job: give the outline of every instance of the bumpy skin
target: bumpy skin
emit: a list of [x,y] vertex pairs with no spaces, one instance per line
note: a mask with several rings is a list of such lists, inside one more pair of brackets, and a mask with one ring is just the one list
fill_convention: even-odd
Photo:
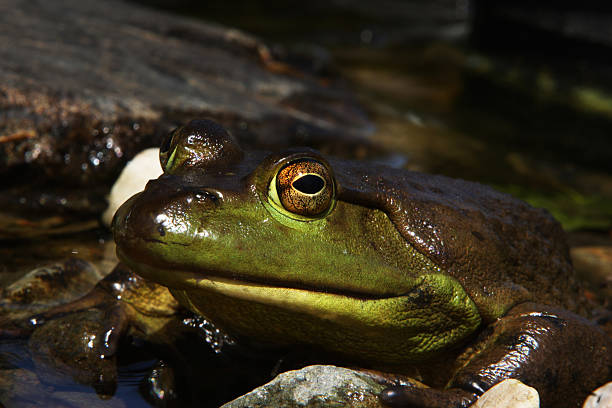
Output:
[[[179,302],[235,334],[278,345],[306,343],[336,352],[372,367],[419,373],[423,380],[447,390],[399,388],[383,392],[383,401],[391,405],[432,406],[466,406],[487,388],[506,378],[518,378],[539,388],[544,406],[576,406],[589,390],[610,378],[610,341],[599,329],[577,315],[557,307],[584,313],[560,226],[545,212],[479,184],[357,162],[328,159],[309,149],[279,153],[245,152],[221,126],[209,121],[194,121],[176,131],[162,146],[161,159],[165,174],[123,205],[115,215],[114,228],[120,258],[141,275],[169,287]],[[292,166],[310,176],[301,180],[304,191],[292,191],[288,203],[283,202],[286,174],[299,174]],[[571,390],[569,395],[558,393],[558,388]]]
[[334,168],[341,186],[340,199],[383,210],[389,217],[403,238],[418,251],[460,282],[477,305],[486,324],[507,312],[513,305],[529,299],[536,299],[540,302],[563,305],[572,310],[579,308],[575,303],[579,293],[573,274],[568,250],[561,227],[545,210],[534,208],[519,200],[480,184],[444,177],[381,167],[366,166],[355,162],[333,162]]

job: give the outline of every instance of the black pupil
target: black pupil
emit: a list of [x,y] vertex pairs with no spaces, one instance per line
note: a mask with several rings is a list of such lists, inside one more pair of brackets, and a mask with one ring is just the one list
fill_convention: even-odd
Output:
[[325,184],[324,180],[320,176],[309,174],[301,177],[294,181],[292,185],[295,189],[305,194],[314,194],[322,190]]

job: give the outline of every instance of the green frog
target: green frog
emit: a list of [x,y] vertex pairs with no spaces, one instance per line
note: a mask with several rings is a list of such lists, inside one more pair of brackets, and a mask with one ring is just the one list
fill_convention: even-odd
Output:
[[562,228],[547,212],[480,184],[368,163],[328,158],[311,149],[297,149],[276,153],[243,150],[229,132],[210,120],[194,120],[173,132],[162,144],[160,158],[164,174],[122,205],[114,217],[113,228],[119,258],[142,277],[167,286],[181,305],[208,319],[235,336],[277,346],[308,344],[359,363],[364,367],[416,375],[432,388],[394,386],[381,393],[382,402],[390,406],[467,407],[489,388],[506,378],[516,378],[537,389],[544,407],[577,407],[590,391],[612,377],[612,342],[602,330],[585,318],[589,310],[573,272]]

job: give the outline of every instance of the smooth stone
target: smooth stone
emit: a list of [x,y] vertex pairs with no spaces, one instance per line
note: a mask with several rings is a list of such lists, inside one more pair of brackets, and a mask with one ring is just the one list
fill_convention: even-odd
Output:
[[573,247],[570,251],[575,270],[579,273],[579,275],[590,282],[595,287],[599,288],[603,296],[612,296],[612,246],[606,245],[601,245],[597,246],[589,246]]
[[536,389],[530,387],[515,379],[507,379],[492,387],[488,390],[473,404],[472,408],[539,408],[539,395]]
[[608,382],[608,383],[598,388],[586,399],[584,403],[583,408],[608,408],[612,407],[612,382]]
[[120,175],[114,184],[108,197],[109,204],[102,216],[102,220],[105,226],[110,226],[114,214],[121,204],[133,195],[143,190],[147,182],[151,179],[156,179],[163,173],[161,168],[159,156],[159,148],[150,148],[142,151],[135,156],[123,169]]
[[353,145],[370,146],[367,138],[375,129],[356,99],[338,83],[322,83],[319,78],[297,70],[275,58],[271,49],[258,38],[236,29],[152,9],[130,2],[111,0],[90,2],[75,0],[33,3],[27,0],[0,1],[0,105],[7,114],[0,117],[0,174],[9,178],[8,188],[16,179],[35,180],[46,190],[56,184],[85,188],[110,184],[127,160],[144,148],[158,146],[169,131],[192,118],[209,117],[223,123],[243,144],[281,148],[294,145],[337,148],[336,152],[350,151]]

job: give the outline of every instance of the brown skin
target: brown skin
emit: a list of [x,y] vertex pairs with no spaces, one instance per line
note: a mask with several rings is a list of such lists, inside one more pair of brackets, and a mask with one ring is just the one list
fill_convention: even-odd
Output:
[[534,299],[540,302],[561,305],[573,311],[584,310],[582,305],[576,304],[580,291],[575,279],[563,230],[546,210],[534,208],[524,202],[480,184],[439,176],[369,165],[358,162],[332,161],[338,182],[340,199],[383,210],[390,218],[403,238],[447,273],[459,281],[476,304],[485,323],[490,323],[500,315],[500,310],[505,311],[521,301]]
[[[584,314],[587,308],[572,267],[562,227],[544,210],[533,208],[523,202],[479,184],[437,176],[408,172],[379,167],[374,174],[371,168],[357,162],[333,162],[342,198],[384,210],[406,240],[460,282],[479,308],[483,321],[483,330],[476,341],[458,359],[468,363],[456,372],[445,391],[416,389],[404,387],[383,392],[383,401],[392,406],[438,407],[468,406],[487,389],[506,378],[516,378],[539,390],[542,407],[578,407],[592,389],[612,378],[612,345],[609,338],[599,328],[580,316],[549,305],[556,305]],[[502,318],[496,316],[498,310],[508,310]]]
[[[516,378],[539,390],[542,407],[578,407],[593,388],[612,378],[612,347],[609,337],[590,322],[572,313],[547,305],[556,305],[584,314],[587,308],[572,267],[562,228],[545,210],[533,208],[523,202],[479,184],[406,171],[399,178],[396,170],[379,168],[375,178],[361,165],[333,163],[343,192],[351,200],[385,210],[404,238],[460,282],[478,306],[483,320],[483,329],[477,341],[458,358],[468,363],[456,372],[445,391],[398,388],[383,392],[383,401],[392,406],[449,407],[469,406],[477,396],[505,378]],[[503,317],[496,316],[499,310],[507,311]],[[521,303],[534,300],[540,303]],[[354,177],[342,177],[348,173]]]
[[537,389],[539,393],[541,407],[580,407],[591,391],[610,378],[610,338],[587,320],[565,310],[540,304],[526,303],[515,307],[507,314],[483,330],[473,344],[465,349],[457,361],[464,366],[457,371],[445,390],[393,387],[385,390],[381,396],[384,403],[394,407],[412,407],[433,408],[468,407],[486,390],[506,378],[515,378]]
[[[367,163],[323,158],[316,152],[298,150],[276,154],[243,151],[219,125],[209,121],[193,121],[176,131],[162,148],[162,163],[168,173],[149,183],[144,193],[128,201],[117,213],[114,224],[119,256],[138,272],[171,287],[181,303],[199,312],[202,304],[212,308],[202,311],[226,329],[244,336],[278,338],[280,343],[309,342],[331,350],[336,340],[324,343],[329,333],[347,331],[349,340],[355,328],[333,320],[334,310],[324,318],[263,301],[241,298],[226,300],[226,295],[195,288],[187,281],[209,276],[312,292],[315,297],[325,292],[351,299],[409,296],[411,307],[427,312],[438,307],[442,296],[429,286],[419,290],[388,279],[398,276],[413,279],[412,271],[434,267],[453,282],[458,282],[476,308],[480,319],[477,327],[455,343],[418,356],[401,354],[398,350],[382,350],[402,357],[395,369],[412,361],[428,384],[440,386],[445,390],[402,387],[385,390],[380,398],[388,405],[427,407],[466,407],[493,385],[507,378],[516,378],[538,389],[543,407],[577,407],[590,390],[612,378],[612,345],[609,338],[596,326],[578,315],[589,313],[572,269],[561,226],[544,210],[533,208],[521,201],[476,183],[388,168]],[[245,216],[258,211],[266,214],[259,199],[268,192],[269,174],[287,157],[300,156],[320,162],[334,182],[332,206],[308,210],[308,199],[301,196],[289,200],[298,207],[304,207],[301,217],[313,214],[325,218],[335,246],[343,237],[356,248],[355,257],[368,252],[391,271],[373,270],[362,283],[351,268],[320,273],[317,266],[304,275],[280,268],[289,251],[268,249],[259,256],[252,253],[276,237],[262,230],[270,225],[284,237],[278,243],[300,239],[295,230],[266,219],[265,227],[232,231],[237,221],[222,214],[229,209],[246,207]],[[211,236],[224,238],[220,231],[230,231],[233,236],[251,235],[236,246],[236,252],[223,252],[223,264],[203,265],[198,253],[207,252],[194,237]],[[312,247],[292,245],[290,252],[306,266],[328,262],[323,244],[314,236]],[[370,354],[359,355],[354,349],[345,353],[373,368],[381,363]],[[347,218],[348,208],[362,208],[363,217]],[[364,235],[356,238],[347,232],[357,225]],[[342,268],[343,256],[332,259],[332,266]],[[311,335],[291,337],[298,330],[307,330]],[[254,272],[235,259],[248,259]],[[282,332],[295,321],[301,322],[296,329]],[[273,322],[283,318],[288,326]],[[390,220],[391,230],[381,226]],[[190,234],[176,234],[180,229]],[[386,217],[376,218],[381,211]]]

